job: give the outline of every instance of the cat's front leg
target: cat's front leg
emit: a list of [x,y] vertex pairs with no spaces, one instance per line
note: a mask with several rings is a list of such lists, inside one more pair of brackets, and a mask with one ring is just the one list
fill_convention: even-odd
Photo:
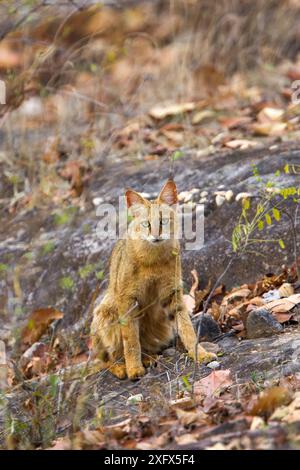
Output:
[[137,379],[145,374],[145,369],[143,366],[141,356],[141,348],[139,332],[138,307],[136,301],[132,299],[128,299],[126,302],[124,299],[118,309],[119,311],[119,318],[121,326],[125,363],[128,378],[132,380]]
[[162,305],[170,319],[176,318],[178,327],[178,333],[181,340],[190,357],[193,359],[203,363],[207,363],[217,358],[216,355],[205,350],[202,346],[197,343],[197,337],[189,314],[184,302],[181,289],[172,289],[168,296],[165,295]]
[[193,360],[198,361],[202,363],[208,363],[217,358],[216,354],[206,351],[197,341],[197,336],[194,329],[190,316],[186,307],[182,301],[181,308],[178,309],[177,317],[178,329],[179,336],[185,347],[189,355]]

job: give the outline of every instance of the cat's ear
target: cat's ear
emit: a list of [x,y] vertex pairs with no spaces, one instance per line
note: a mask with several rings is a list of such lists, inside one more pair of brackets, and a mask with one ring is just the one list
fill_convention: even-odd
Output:
[[140,215],[142,210],[146,208],[148,204],[148,201],[135,191],[130,189],[129,189],[125,192],[125,196],[128,209],[130,209],[131,213],[135,216],[139,216]]
[[160,193],[158,197],[158,201],[161,203],[167,204],[168,205],[172,205],[177,203],[177,190],[175,182],[173,180],[169,179],[165,184]]
[[125,196],[128,209],[129,208],[134,205],[146,205],[147,203],[146,199],[143,198],[140,194],[133,190],[129,189],[125,192]]

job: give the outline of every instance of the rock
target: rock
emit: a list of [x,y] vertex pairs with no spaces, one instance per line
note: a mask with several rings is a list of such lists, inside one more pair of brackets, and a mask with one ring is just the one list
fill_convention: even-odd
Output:
[[214,361],[210,362],[208,365],[207,363],[207,367],[214,370],[219,368],[220,367],[220,363],[217,361]]
[[242,382],[246,382],[251,380],[252,373],[264,381],[269,380],[275,380],[284,376],[292,375],[300,372],[300,334],[295,327],[289,331],[285,330],[284,334],[270,336],[265,338],[253,339],[249,339],[233,343],[226,348],[222,342],[221,346],[224,354],[220,360],[222,364],[222,369],[230,369],[233,377]]
[[231,202],[231,199],[232,201],[234,195],[232,190],[228,190],[227,192],[226,190],[225,197],[227,202]]
[[176,352],[175,348],[171,347],[166,349],[163,352],[163,356],[167,357],[171,357],[173,358],[175,356]]
[[222,206],[226,199],[225,200],[225,196],[218,194],[217,194],[215,199],[216,203],[217,206],[220,207]]
[[194,325],[197,332],[200,324],[200,331],[199,338],[202,340],[207,341],[211,341],[213,340],[221,334],[221,331],[219,326],[217,322],[208,314],[200,314],[198,318],[197,316],[194,321]]
[[251,311],[248,316],[246,323],[247,337],[251,339],[270,336],[274,334],[280,333],[283,329],[282,325],[279,323],[269,311],[263,308],[259,308]]

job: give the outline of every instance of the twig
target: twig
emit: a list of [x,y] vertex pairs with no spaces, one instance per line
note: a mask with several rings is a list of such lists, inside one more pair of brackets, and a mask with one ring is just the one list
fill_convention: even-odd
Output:
[[[204,304],[203,309],[203,315],[206,313],[209,303],[216,289],[228,271],[235,260],[237,259],[238,255],[233,255],[229,261],[226,267],[216,281],[209,295]],[[197,371],[198,363],[197,358],[198,342],[199,344],[201,325],[201,317],[197,328],[197,334],[195,348],[195,352],[194,369],[193,374],[192,389],[192,393],[194,393],[194,384]]]

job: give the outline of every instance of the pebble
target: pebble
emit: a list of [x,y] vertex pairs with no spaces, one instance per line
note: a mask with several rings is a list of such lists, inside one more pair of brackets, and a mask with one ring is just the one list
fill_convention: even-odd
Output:
[[141,394],[135,394],[137,395],[133,395],[129,396],[126,402],[127,405],[134,405],[138,403],[143,401],[143,395]]
[[252,197],[252,194],[247,192],[241,192],[236,195],[235,199],[237,202],[243,199],[249,198]]
[[227,202],[231,202],[231,201],[233,198],[234,194],[232,190],[228,190],[227,192],[226,190],[225,197],[225,198]]
[[216,200],[216,204],[218,207],[222,206],[226,199],[225,200],[225,196],[218,194],[216,196],[215,202]]
[[219,368],[220,367],[220,363],[217,361],[214,361],[210,362],[208,365],[207,363],[207,367],[214,370]]
[[104,202],[103,198],[99,197],[94,197],[92,201],[94,205],[95,206],[97,207],[98,206]]

